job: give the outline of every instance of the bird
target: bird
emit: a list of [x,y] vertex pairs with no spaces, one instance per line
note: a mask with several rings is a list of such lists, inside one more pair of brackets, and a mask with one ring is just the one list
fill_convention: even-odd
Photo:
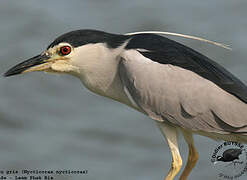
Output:
[[235,160],[239,159],[239,155],[243,154],[242,153],[242,149],[236,148],[230,148],[232,149],[228,149],[223,152],[222,156],[217,156],[217,161],[227,162],[231,162]]
[[[80,79],[83,85],[91,91],[99,95],[104,96],[128,106],[146,115],[155,121],[166,140],[172,156],[172,160],[171,167],[164,180],[173,180],[180,171],[183,163],[180,153],[178,142],[178,135],[180,131],[188,145],[188,157],[186,165],[180,177],[180,180],[186,180],[197,163],[199,155],[194,143],[194,134],[205,136],[217,140],[221,140],[239,142],[247,142],[247,89],[246,85],[221,65],[195,50],[178,42],[165,37],[165,33],[153,31],[154,32],[139,32],[123,34],[115,34],[97,30],[85,29],[81,29],[68,32],[59,36],[43,51],[39,54],[9,69],[4,75],[5,77],[36,71],[41,71],[53,73],[62,73],[71,75]],[[228,48],[221,44],[191,36],[193,39],[201,40]],[[191,37],[184,35],[180,35],[183,37]]]

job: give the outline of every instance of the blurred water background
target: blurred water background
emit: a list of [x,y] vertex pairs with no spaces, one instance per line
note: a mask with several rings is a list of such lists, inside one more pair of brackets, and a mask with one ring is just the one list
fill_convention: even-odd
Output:
[[[171,158],[169,150],[161,134],[153,121],[147,117],[121,104],[93,94],[84,88],[78,79],[65,75],[52,75],[38,72],[10,78],[0,78],[0,169],[38,169],[42,170],[47,169],[87,169],[89,174],[81,176],[60,176],[55,179],[62,180],[93,180],[97,179],[106,180],[139,180],[162,179],[170,168]],[[199,36],[232,45],[233,51],[228,51],[215,46],[191,40],[170,37],[191,47],[203,53],[221,64],[246,83],[247,55],[246,47],[247,43],[246,33],[247,25],[247,0],[209,0],[205,1],[191,0],[182,1],[178,0],[158,0],[154,1],[146,0],[123,1],[117,0],[67,0],[54,1],[44,0],[40,1],[26,0],[19,1],[13,0],[1,0],[0,5],[0,73],[4,73],[7,69],[19,62],[40,53],[55,37],[69,31],[77,29],[97,29],[115,33],[122,33],[145,30],[159,30],[176,32]],[[199,162],[190,177],[194,180],[202,180],[217,179],[217,174],[210,161],[210,156],[218,143],[204,137],[196,136],[195,140],[200,156]],[[187,159],[187,146],[181,137],[180,144],[181,152],[185,163]],[[240,178],[246,180],[246,174]]]

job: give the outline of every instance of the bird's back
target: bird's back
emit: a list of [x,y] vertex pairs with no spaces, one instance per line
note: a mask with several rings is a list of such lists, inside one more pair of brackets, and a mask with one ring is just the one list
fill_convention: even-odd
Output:
[[221,66],[203,55],[187,47],[169,39],[154,35],[135,35],[130,41],[126,48],[127,49],[122,55],[123,60],[120,64],[120,73],[121,79],[124,85],[128,90],[137,105],[152,118],[159,121],[169,122],[177,126],[197,132],[207,132],[219,134],[227,134],[238,133],[242,135],[247,133],[247,104],[247,88],[242,82]]
[[129,49],[144,49],[149,51],[140,52],[141,54],[150,59],[161,64],[169,64],[181,67],[188,70],[192,71],[205,78],[211,81],[224,90],[240,99],[243,102],[247,103],[247,89],[246,85],[237,78],[223,67],[209,58],[194,50],[177,42],[161,36],[152,34],[142,34],[138,35],[134,35],[131,39],[126,48]]

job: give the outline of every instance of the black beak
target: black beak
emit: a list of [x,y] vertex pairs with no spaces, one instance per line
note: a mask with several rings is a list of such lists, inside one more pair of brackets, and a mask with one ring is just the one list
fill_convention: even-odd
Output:
[[37,65],[39,65],[45,63],[50,57],[45,54],[42,54],[38,55],[27,60],[23,62],[18,64],[7,71],[4,75],[6,77],[15,75],[20,74],[26,70]]

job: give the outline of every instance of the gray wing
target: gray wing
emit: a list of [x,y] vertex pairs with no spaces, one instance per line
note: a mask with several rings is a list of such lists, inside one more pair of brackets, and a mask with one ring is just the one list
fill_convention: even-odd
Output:
[[154,120],[168,122],[184,128],[196,131],[215,132],[223,134],[232,132],[241,133],[247,133],[247,105],[235,96],[224,90],[211,81],[208,80],[189,70],[176,66],[168,64],[162,64],[155,62],[150,59],[143,56],[142,54],[135,50],[127,50],[122,55],[122,59],[119,65],[120,78],[125,88],[138,107]]
[[141,34],[137,35],[131,36],[131,39],[126,48],[129,49],[143,49],[148,50],[140,53],[149,58],[161,64],[169,64],[181,67],[188,70],[192,71],[201,76],[211,81],[226,91],[233,95],[237,97],[246,103],[247,103],[247,88],[244,83],[243,83],[237,78],[223,67],[209,58],[194,50],[177,42],[164,37],[152,34]]

